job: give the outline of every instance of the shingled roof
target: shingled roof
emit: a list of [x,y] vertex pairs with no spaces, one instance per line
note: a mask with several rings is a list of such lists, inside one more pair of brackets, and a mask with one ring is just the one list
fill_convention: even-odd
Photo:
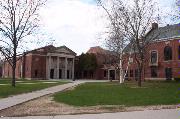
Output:
[[[162,41],[169,40],[177,38],[180,38],[180,24],[176,24],[172,25],[168,25],[163,27],[158,27],[158,26],[157,24],[157,28],[153,28],[146,34],[145,39],[151,42]],[[130,51],[131,47],[131,43],[130,43],[124,48],[124,52],[126,52],[126,53]]]

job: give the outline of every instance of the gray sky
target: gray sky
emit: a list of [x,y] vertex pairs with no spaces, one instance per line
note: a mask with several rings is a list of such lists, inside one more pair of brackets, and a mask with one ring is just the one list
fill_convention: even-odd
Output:
[[[49,0],[48,5],[47,3],[46,7],[41,10],[41,17],[43,26],[43,30],[51,36],[55,41],[52,45],[58,46],[65,45],[77,53],[78,55],[82,53],[82,52],[86,52],[91,46],[103,45],[102,40],[100,40],[101,36],[105,31],[106,24],[105,19],[102,14],[102,10],[99,9],[96,4],[92,2],[94,0]],[[166,13],[171,13],[172,7],[175,1],[176,0],[159,0],[161,7],[164,11],[164,15],[168,14]],[[169,22],[167,19],[167,23]],[[33,47],[37,47],[39,46],[35,46]]]

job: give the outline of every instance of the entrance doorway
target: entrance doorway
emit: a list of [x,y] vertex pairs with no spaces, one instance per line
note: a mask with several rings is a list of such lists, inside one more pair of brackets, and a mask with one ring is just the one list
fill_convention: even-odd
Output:
[[165,70],[166,80],[172,80],[172,68],[166,68]]
[[71,78],[69,76],[70,72],[71,71],[67,70],[67,79]]
[[63,70],[59,69],[59,79],[62,79],[62,71]]
[[110,78],[113,80],[115,80],[115,70],[110,70]]
[[54,79],[54,69],[51,69],[50,72],[50,79]]

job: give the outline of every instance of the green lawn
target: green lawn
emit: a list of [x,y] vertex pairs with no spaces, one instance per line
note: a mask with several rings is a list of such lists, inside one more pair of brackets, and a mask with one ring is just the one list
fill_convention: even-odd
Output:
[[144,82],[142,87],[141,88],[137,87],[137,83],[133,82],[127,82],[123,85],[119,85],[119,84],[114,82],[110,83],[111,82],[103,83],[87,83],[79,86],[73,90],[58,93],[54,95],[54,100],[58,102],[62,102],[70,105],[79,106],[86,106],[107,105],[117,105],[132,106],[136,106],[157,105],[163,105],[176,104],[180,103],[180,83],[174,82],[166,82],[161,81],[161,82],[150,81],[148,82]]
[[[34,91],[50,87],[63,84],[67,83],[68,82],[54,81],[47,81],[49,80],[43,81],[38,81],[22,80],[17,80],[16,86],[15,88],[11,86],[11,80],[6,79],[4,80],[0,79],[0,98],[4,98],[12,95],[20,94]],[[55,82],[53,83],[46,83],[48,82]],[[45,83],[42,82],[47,82]]]

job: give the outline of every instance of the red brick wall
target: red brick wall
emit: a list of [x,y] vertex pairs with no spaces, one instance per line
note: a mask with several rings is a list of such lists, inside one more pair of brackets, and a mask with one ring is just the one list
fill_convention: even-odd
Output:
[[12,77],[12,69],[8,62],[7,61],[5,62],[4,63],[3,69],[4,73],[3,77],[8,78],[8,77]]
[[[40,55],[32,55],[31,53],[29,54],[28,54],[24,57],[23,57],[17,61],[16,68],[16,78],[20,78],[33,79],[45,79],[46,77],[46,56]],[[4,68],[4,77],[10,77],[8,78],[12,77],[12,69],[10,65],[9,66],[8,62],[5,62],[4,65],[5,65]],[[37,76],[35,76],[35,70],[37,70]],[[21,72],[21,64],[22,66],[22,74],[21,74],[20,70]]]
[[101,80],[105,79],[104,78],[104,70],[103,69],[99,69],[99,67],[96,71],[96,79]]
[[24,70],[24,78],[30,78],[31,79],[32,78],[31,74],[32,64],[32,56],[33,55],[29,54],[25,57],[25,62],[24,67],[25,65]]
[[[172,68],[173,76],[173,78],[180,77],[180,60],[178,58],[178,48],[180,45],[179,39],[174,39],[176,40],[163,41],[152,43],[148,45],[146,54],[145,55],[145,66],[144,70],[145,78],[151,78],[151,69],[150,64],[149,66],[150,61],[151,53],[150,55],[151,50],[157,50],[158,54],[158,78],[165,78],[165,68]],[[164,61],[164,49],[167,45],[168,46],[172,47],[172,60],[168,61]],[[133,59],[133,63],[129,66],[129,71],[130,69],[134,70],[137,69],[137,62],[136,64],[134,57]],[[128,55],[124,55],[123,61],[124,59],[123,66],[124,71],[127,66],[128,56]],[[132,56],[133,58],[133,55]]]
[[[46,79],[46,56],[34,55],[33,54],[32,59],[31,74],[31,78],[34,78],[37,79],[35,78],[40,79]],[[35,76],[35,72],[37,69],[37,76]]]
[[22,59],[20,59],[17,61],[15,74],[16,74],[16,78],[21,78],[21,69],[22,65],[21,67],[22,63]]

